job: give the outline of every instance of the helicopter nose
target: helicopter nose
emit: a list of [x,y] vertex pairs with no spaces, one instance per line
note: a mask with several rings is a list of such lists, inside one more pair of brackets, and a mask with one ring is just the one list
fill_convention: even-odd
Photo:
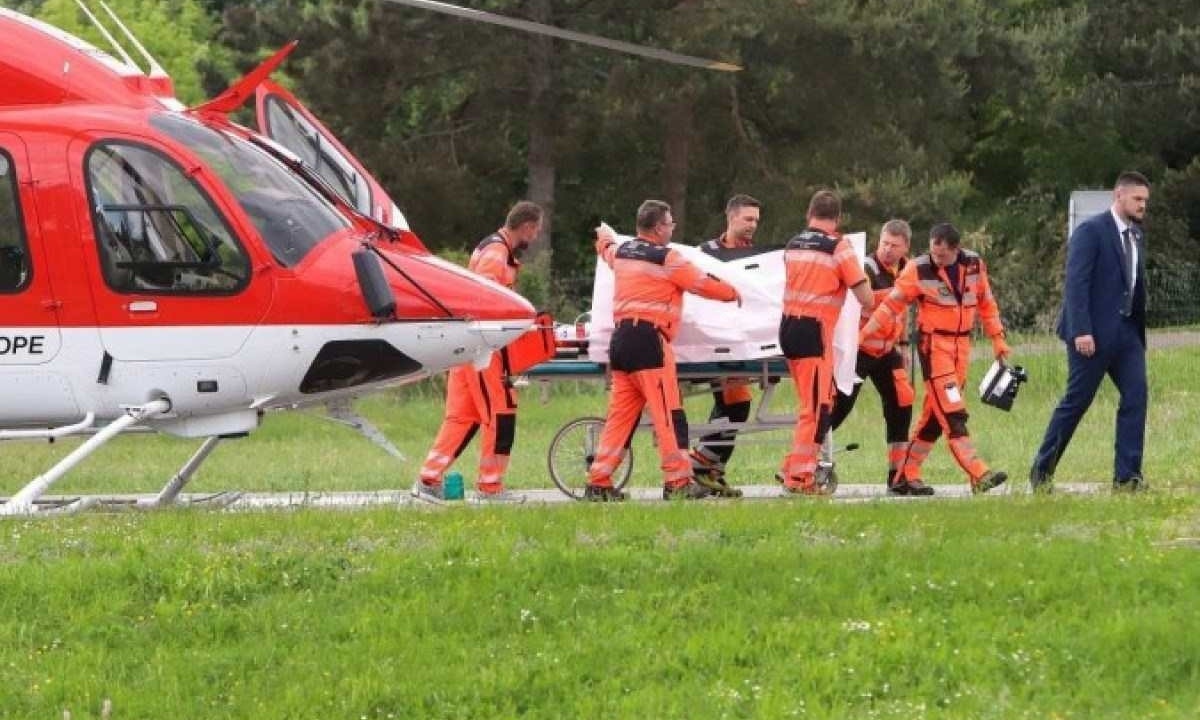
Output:
[[394,277],[391,283],[397,300],[396,314],[400,319],[412,318],[451,317],[482,321],[496,321],[529,327],[536,314],[532,305],[520,295],[454,264],[431,255],[421,254],[389,254],[389,259],[396,263],[412,281],[402,277]]

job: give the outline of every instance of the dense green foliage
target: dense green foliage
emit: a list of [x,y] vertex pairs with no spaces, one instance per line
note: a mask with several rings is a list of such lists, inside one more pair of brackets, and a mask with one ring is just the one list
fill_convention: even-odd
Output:
[[[723,200],[733,192],[749,192],[766,202],[762,241],[781,241],[801,225],[808,195],[815,187],[836,186],[848,199],[848,228],[874,230],[892,215],[911,219],[919,236],[936,220],[955,220],[990,261],[1006,317],[1011,325],[1047,327],[1056,311],[1068,196],[1073,189],[1108,187],[1121,169],[1140,169],[1155,182],[1149,226],[1152,276],[1166,291],[1150,294],[1156,322],[1191,321],[1200,272],[1195,264],[1200,218],[1200,5],[1160,0],[1131,4],[1114,0],[807,0],[799,3],[764,0],[477,0],[463,4],[620,39],[741,63],[746,70],[734,75],[687,69],[560,42],[543,43],[525,34],[372,0],[175,0],[165,3],[117,1],[174,74],[185,102],[219,91],[235,66],[244,70],[293,37],[302,45],[284,69],[294,88],[380,178],[431,248],[463,250],[498,224],[509,203],[527,195],[554,203],[551,251],[524,287],[536,302],[567,311],[585,306],[591,266],[589,226],[599,216],[629,231],[634,208],[643,197],[663,197],[676,205],[680,241],[700,239],[721,229]],[[58,0],[21,3],[71,30],[82,25],[71,4]]]

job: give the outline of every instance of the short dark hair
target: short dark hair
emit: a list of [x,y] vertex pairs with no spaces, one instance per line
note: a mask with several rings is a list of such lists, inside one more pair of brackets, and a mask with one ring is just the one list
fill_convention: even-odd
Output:
[[637,230],[651,230],[664,220],[666,215],[671,212],[670,206],[665,202],[657,200],[648,199],[641,204],[637,212],[636,224]]
[[507,229],[514,230],[522,225],[531,222],[538,222],[542,220],[543,216],[543,209],[535,203],[528,201],[520,201],[511,208],[506,218],[505,225]]
[[910,225],[905,220],[899,219],[893,219],[886,222],[882,228],[882,233],[904,237],[907,241],[911,241],[911,237],[912,233]]
[[820,190],[813,194],[808,207],[807,218],[830,220],[838,220],[841,216],[842,207],[840,198],[836,193],[830,190]]
[[930,235],[930,239],[934,241],[940,241],[952,248],[957,248],[961,241],[961,235],[957,228],[950,223],[938,223],[931,228]]
[[744,194],[734,194],[728,201],[725,208],[725,213],[729,214],[746,207],[762,208],[760,201],[751,196]]
[[1152,186],[1146,177],[1140,173],[1135,171],[1124,171],[1118,177],[1114,187],[1116,188],[1137,186],[1144,187],[1148,189]]

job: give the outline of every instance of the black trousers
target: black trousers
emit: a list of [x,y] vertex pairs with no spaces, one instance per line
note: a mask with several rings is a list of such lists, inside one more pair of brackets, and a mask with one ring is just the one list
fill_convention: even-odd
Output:
[[[876,357],[860,351],[856,359],[856,375],[861,378],[870,379],[881,397],[886,429],[886,440],[888,444],[907,442],[912,416],[912,398],[903,406],[898,393],[895,370],[904,368],[903,357],[897,347],[881,356]],[[832,422],[832,427],[835,431],[852,411],[863,383],[855,384],[852,394],[836,393]]]

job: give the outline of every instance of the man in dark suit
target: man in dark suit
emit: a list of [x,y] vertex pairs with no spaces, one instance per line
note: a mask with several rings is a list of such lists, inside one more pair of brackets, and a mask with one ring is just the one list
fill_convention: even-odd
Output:
[[1145,351],[1145,247],[1142,227],[1150,191],[1148,179],[1136,172],[1125,172],[1117,179],[1112,207],[1080,224],[1069,238],[1063,305],[1058,324],[1058,335],[1067,345],[1068,378],[1066,391],[1053,414],[1029,475],[1033,491],[1050,491],[1056,466],[1105,375],[1111,377],[1121,396],[1117,413],[1113,490],[1142,490],[1146,487],[1141,473],[1148,396]]

